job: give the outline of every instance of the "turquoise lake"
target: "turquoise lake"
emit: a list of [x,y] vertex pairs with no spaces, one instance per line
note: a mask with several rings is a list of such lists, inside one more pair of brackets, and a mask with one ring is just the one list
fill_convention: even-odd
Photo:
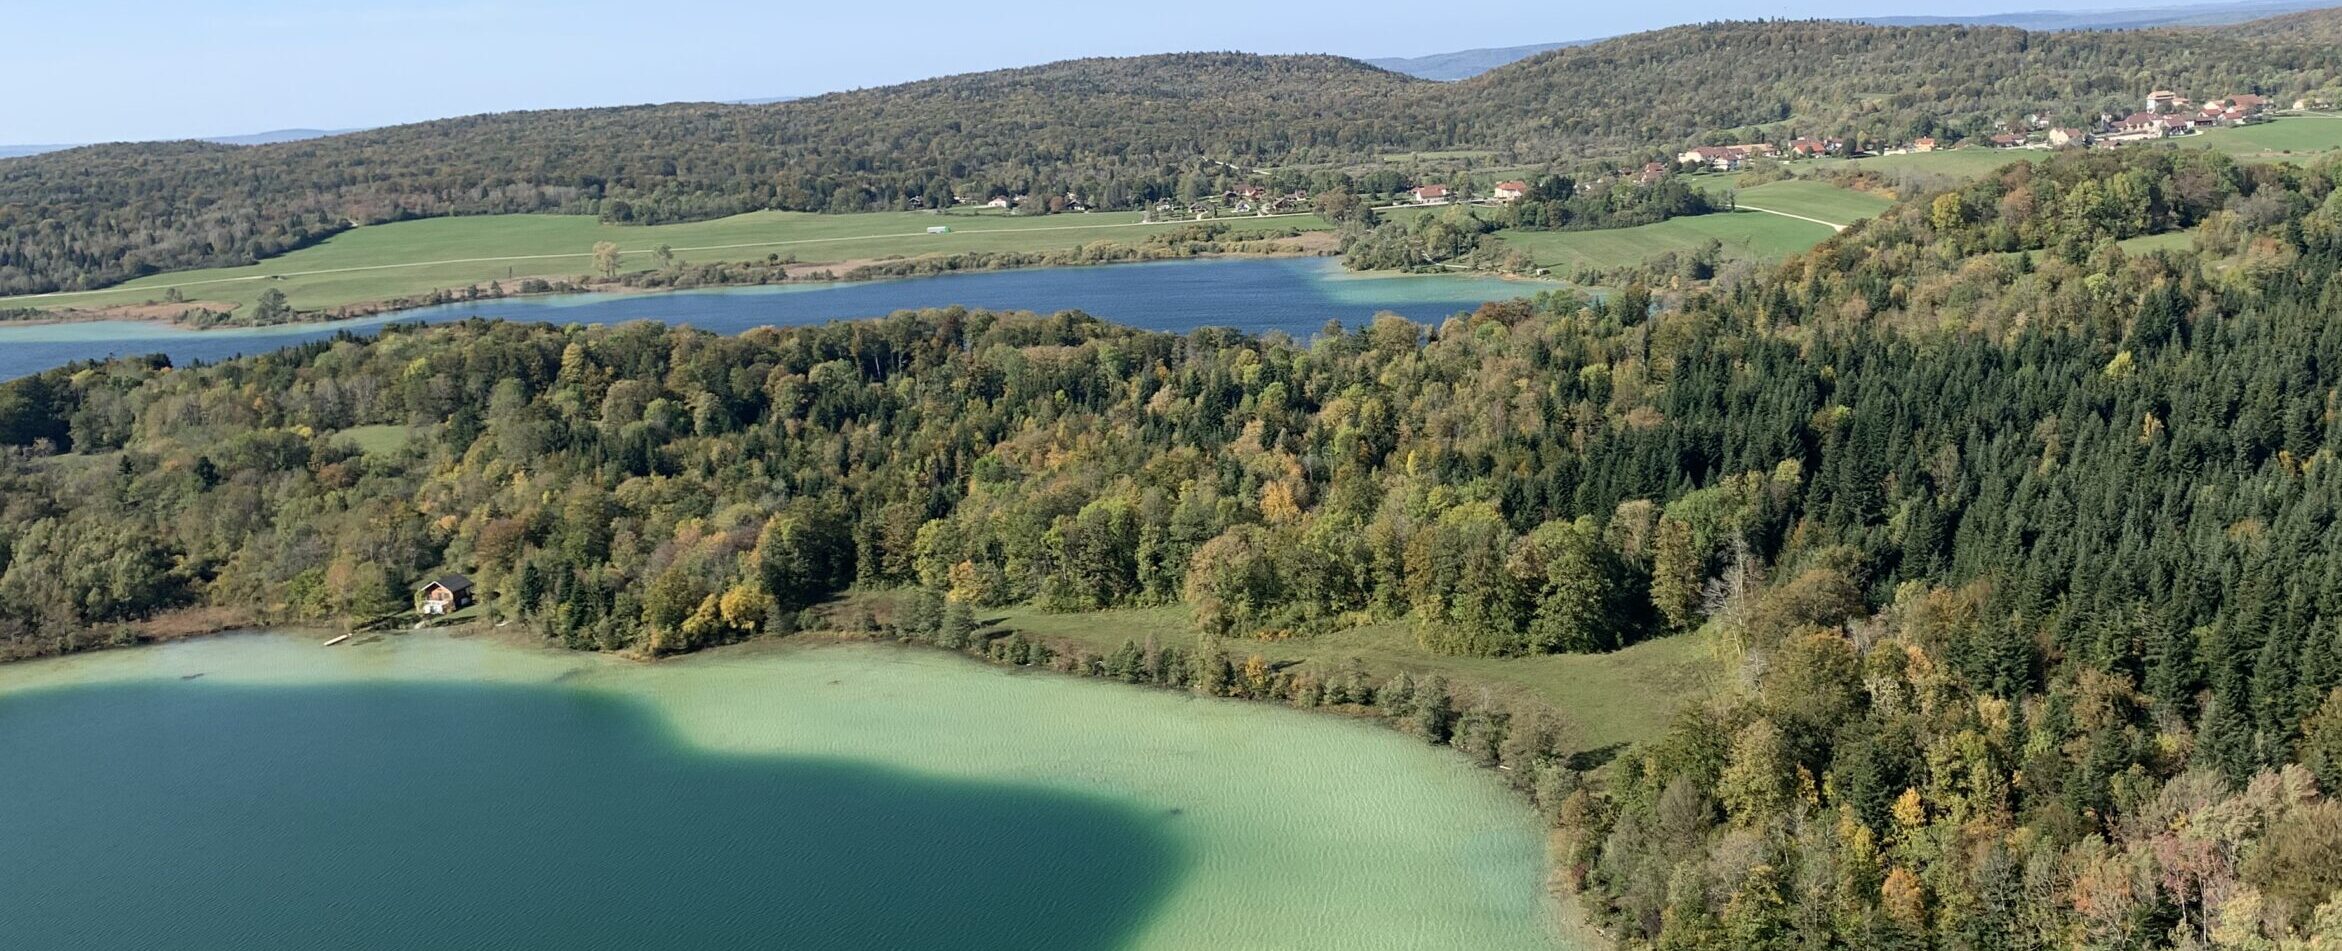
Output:
[[416,632],[325,648],[309,635],[246,634],[0,667],[0,945],[49,951],[128,948],[919,949],[1523,949],[1570,947],[1543,887],[1542,832],[1520,802],[1458,757],[1372,725],[1271,707],[988,667],[957,657],[884,645],[754,645],[650,665],[475,638]]
[[1523,296],[1559,285],[1459,275],[1407,276],[1351,274],[1327,257],[1281,259],[1217,259],[967,273],[883,281],[726,288],[654,293],[596,294],[503,299],[408,310],[363,319],[276,327],[190,331],[153,323],[110,321],[0,327],[0,379],[14,378],[82,359],[153,353],[168,354],[177,364],[225,359],[333,336],[340,332],[364,333],[390,322],[442,322],[477,317],[560,323],[607,323],[646,318],[728,334],[766,325],[795,325],[883,315],[900,310],[947,306],[1049,313],[1071,309],[1143,329],[1181,332],[1211,325],[1256,332],[1282,331],[1304,340],[1331,319],[1356,327],[1385,310],[1429,323],[1488,301]]

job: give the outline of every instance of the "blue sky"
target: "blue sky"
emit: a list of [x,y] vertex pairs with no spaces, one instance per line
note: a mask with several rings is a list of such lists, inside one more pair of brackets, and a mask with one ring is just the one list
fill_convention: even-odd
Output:
[[1435,4],[1389,0],[1182,0],[1169,4],[1056,0],[890,0],[880,3],[791,0],[402,0],[9,0],[0,16],[10,29],[12,93],[0,98],[0,143],[57,143],[235,134],[294,127],[343,128],[512,109],[800,95],[1072,57],[1206,49],[1392,56],[1592,37],[1720,17],[1969,14],[2021,9],[2153,6],[2158,0],[1785,0],[1754,8],[1688,0],[1588,3],[1571,0],[1448,0]]

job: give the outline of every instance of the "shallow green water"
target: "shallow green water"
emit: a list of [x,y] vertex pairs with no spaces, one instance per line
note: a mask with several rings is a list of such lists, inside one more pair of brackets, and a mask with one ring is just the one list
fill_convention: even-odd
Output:
[[738,650],[650,666],[420,633],[327,649],[302,636],[246,635],[0,668],[0,927],[10,948],[440,947],[605,948],[1538,948],[1557,944],[1535,821],[1493,782],[1449,755],[1371,726],[1289,711],[990,668],[947,656],[880,646]]

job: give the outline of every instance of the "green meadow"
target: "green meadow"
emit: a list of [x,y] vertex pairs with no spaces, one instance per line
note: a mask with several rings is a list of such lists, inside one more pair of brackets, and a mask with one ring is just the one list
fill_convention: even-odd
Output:
[[2140,236],[2122,240],[2116,243],[2128,254],[2148,254],[2159,251],[2184,251],[2194,247],[2194,231],[2173,231],[2159,234]]
[[1721,242],[1729,256],[1772,260],[1803,251],[1835,234],[1831,227],[1754,210],[1676,218],[1650,225],[1622,229],[1568,232],[1501,231],[1499,238],[1525,252],[1538,267],[1565,271],[1585,267],[1606,269],[1635,265],[1668,252],[1692,252],[1713,240]]
[[2215,149],[2245,161],[2272,161],[2303,160],[2317,154],[2342,148],[2342,118],[2319,116],[2296,116],[2256,125],[2208,130],[2176,140],[2181,145]]
[[364,453],[376,455],[394,453],[404,448],[416,434],[413,427],[394,424],[379,424],[354,427],[340,431],[338,435]]
[[1795,166],[1800,175],[1840,168],[1849,168],[1891,173],[1904,171],[1945,176],[1964,179],[1978,177],[2019,161],[2040,161],[2051,153],[2035,149],[2005,149],[1964,148],[1931,152],[1871,156],[1851,159],[1837,158],[1821,158],[1802,161]]
[[1801,180],[1776,181],[1736,192],[1737,200],[1741,207],[1762,209],[1813,218],[1842,226],[1879,214],[1892,205],[1892,201],[1876,194],[1851,190],[1820,182]]
[[[1220,646],[1238,661],[1255,653],[1272,663],[1308,663],[1325,670],[1352,660],[1378,681],[1403,671],[1412,676],[1438,675],[1470,689],[1537,700],[1559,712],[1577,749],[1595,749],[1650,740],[1664,729],[1680,703],[1705,689],[1716,666],[1711,637],[1700,632],[1653,639],[1608,654],[1558,654],[1511,658],[1448,656],[1424,651],[1405,622],[1386,622],[1318,636],[1278,640],[1228,640]],[[988,612],[982,617],[997,627],[1060,641],[1076,642],[1095,653],[1105,655],[1129,640],[1186,646],[1194,642],[1194,630],[1184,606],[1053,615],[1027,606]]]
[[[1893,203],[1882,197],[1813,181],[1784,180],[1735,191],[1742,210],[1735,213],[1684,217],[1633,228],[1569,232],[1503,231],[1501,239],[1527,253],[1537,266],[1563,271],[1585,268],[1607,269],[1635,265],[1663,254],[1694,252],[1711,240],[1720,242],[1730,257],[1775,260],[1807,249],[1834,234],[1832,225],[1841,227],[1882,212]],[[1698,186],[1713,191],[1732,190],[1732,176],[1701,176]]]
[[[189,301],[244,307],[272,287],[283,291],[294,309],[312,310],[426,294],[434,290],[537,276],[573,277],[591,271],[593,245],[613,241],[625,252],[622,267],[631,270],[655,267],[654,249],[667,244],[681,263],[763,260],[769,255],[824,262],[962,252],[1046,251],[1074,248],[1100,241],[1128,243],[1193,222],[1144,223],[1137,212],[1020,216],[958,212],[942,215],[912,212],[841,215],[764,211],[707,221],[657,226],[617,226],[584,216],[516,215],[435,218],[360,227],[310,247],[252,265],[157,274],[100,291],[0,298],[0,307],[92,308],[157,301],[174,287]],[[1241,233],[1291,228],[1322,229],[1326,223],[1312,215],[1221,218]],[[950,234],[928,234],[934,226],[950,227]]]
[[[2162,144],[2219,150],[2243,161],[2305,161],[2323,153],[2342,149],[2342,117],[2312,116],[2287,116],[2260,124],[2230,128],[2217,128],[2148,145]],[[1964,148],[1934,152],[1876,156],[1853,159],[1825,158],[1796,162],[1791,169],[1803,176],[1830,169],[1851,167],[1885,172],[1908,171],[1962,178],[1981,176],[2018,161],[2040,161],[2050,153],[2045,150]]]

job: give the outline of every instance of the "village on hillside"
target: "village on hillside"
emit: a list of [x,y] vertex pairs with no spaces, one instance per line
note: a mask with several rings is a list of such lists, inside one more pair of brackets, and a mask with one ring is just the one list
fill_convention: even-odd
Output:
[[[2058,125],[2045,110],[1958,142],[1926,135],[1896,143],[1863,142],[1848,138],[1802,136],[1784,143],[1764,142],[1695,146],[1676,155],[1676,164],[1689,170],[1736,171],[1758,159],[1911,154],[1962,146],[2001,149],[2057,149],[2103,147],[2188,135],[2208,129],[2241,126],[2267,121],[2274,102],[2259,94],[2234,94],[2199,104],[2177,92],[2160,88],[2145,95],[2138,110],[2127,114],[2103,113],[2087,126]],[[2294,110],[2316,109],[2324,104],[2304,99],[2293,103]]]
[[[2154,89],[2139,99],[2139,109],[2127,113],[2103,112],[2083,124],[2060,124],[2047,108],[1969,135],[1922,135],[1899,141],[1805,134],[1784,140],[1698,145],[1640,166],[1577,179],[1579,190],[1594,188],[1603,177],[1648,188],[1677,173],[1739,172],[1756,162],[1919,154],[1955,149],[2038,150],[2105,148],[2266,122],[2279,107],[2267,94],[2237,93],[2199,103],[2171,89]],[[1142,222],[1199,221],[1222,217],[1296,215],[1315,211],[1314,186],[1281,177],[1275,185],[1248,183],[1228,184],[1225,173],[1248,177],[1256,172],[1219,161],[1222,168],[1197,178],[1218,183],[1160,198],[1144,209]],[[1380,207],[1512,204],[1529,196],[1532,186],[1525,180],[1474,183],[1468,174],[1455,174],[1445,182],[1386,169],[1361,178],[1344,189]],[[955,195],[950,204],[966,212],[1023,215],[1078,213],[1092,211],[1092,202],[1069,190],[1062,195],[994,194]],[[2328,102],[2298,98],[2290,106],[2296,112],[2328,108]],[[929,227],[932,233],[949,233],[949,225]],[[911,207],[922,208],[923,198],[913,197]]]

